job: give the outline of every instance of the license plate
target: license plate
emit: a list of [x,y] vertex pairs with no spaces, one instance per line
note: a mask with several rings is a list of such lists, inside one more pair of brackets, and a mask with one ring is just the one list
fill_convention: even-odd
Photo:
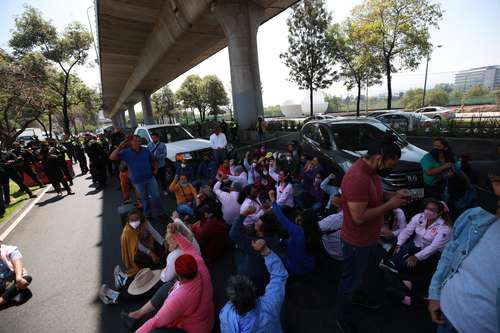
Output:
[[415,189],[409,189],[409,193],[412,199],[420,199],[424,197],[424,189],[422,188],[419,188]]

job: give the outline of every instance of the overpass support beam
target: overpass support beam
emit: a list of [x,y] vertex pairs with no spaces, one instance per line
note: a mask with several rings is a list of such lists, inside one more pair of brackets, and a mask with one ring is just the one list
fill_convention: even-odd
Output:
[[112,122],[114,128],[121,128],[120,120],[118,114],[116,114],[111,118]]
[[129,104],[128,106],[127,104],[129,118],[130,126],[130,127],[134,128],[137,127],[137,123],[135,111],[134,106],[134,104]]
[[119,117],[121,125],[122,128],[126,128],[127,127],[127,123],[125,115],[125,113],[126,112],[122,111],[119,113]]
[[240,125],[240,129],[248,129],[254,126],[257,120],[258,116],[263,116],[263,107],[258,57],[257,44],[257,34],[258,28],[264,17],[264,9],[250,0],[242,1],[229,1],[217,2],[214,12],[228,40],[228,45],[230,64],[233,103],[234,107],[234,114]]
[[154,120],[151,102],[151,93],[147,91],[143,92],[142,106],[144,123],[146,125],[152,125],[155,123]]

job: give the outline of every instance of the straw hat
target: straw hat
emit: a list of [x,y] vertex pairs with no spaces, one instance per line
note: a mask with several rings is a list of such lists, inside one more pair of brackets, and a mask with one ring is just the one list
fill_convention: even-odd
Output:
[[139,271],[130,285],[127,292],[131,295],[140,295],[145,293],[150,290],[153,286],[157,284],[160,279],[161,270],[155,270],[153,271],[149,268],[144,268]]

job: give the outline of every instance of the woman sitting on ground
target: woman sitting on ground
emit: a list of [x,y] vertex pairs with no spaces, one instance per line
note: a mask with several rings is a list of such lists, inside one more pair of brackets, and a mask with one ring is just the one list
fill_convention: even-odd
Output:
[[287,231],[289,235],[287,250],[287,267],[291,276],[302,276],[312,272],[315,268],[315,255],[319,253],[320,247],[320,233],[316,215],[310,210],[306,210],[299,212],[295,219],[295,223],[290,221],[283,213],[276,201],[276,192],[270,190],[269,197],[272,203],[272,210],[278,221]]
[[207,263],[213,263],[226,252],[228,245],[228,240],[227,227],[223,220],[215,215],[213,208],[208,205],[203,205],[199,210],[201,217],[199,221],[191,226],[191,229],[200,247],[204,258]]
[[115,272],[115,280],[119,282],[117,287],[126,286],[128,278],[133,278],[139,270],[147,267],[153,269],[162,267],[164,260],[165,253],[164,248],[164,239],[145,218],[145,217],[139,210],[134,210],[128,214],[128,222],[123,229],[121,237],[121,254],[124,267],[124,272],[120,272],[120,267],[116,265]]
[[393,210],[386,213],[384,217],[384,224],[381,229],[380,241],[382,245],[388,252],[392,247],[396,245],[397,239],[400,233],[407,227],[406,217],[404,212],[401,208],[397,208]]
[[243,223],[246,226],[250,226],[258,220],[264,213],[263,207],[261,202],[259,198],[259,193],[257,187],[254,185],[248,185],[241,191],[238,200],[241,206],[240,209],[240,214],[244,212],[250,206],[254,208],[254,213],[247,216],[246,217]]
[[136,331],[138,333],[147,333],[153,331],[157,328],[161,328],[178,329],[174,332],[181,332],[180,330],[187,332],[211,332],[213,327],[214,317],[213,290],[210,274],[203,260],[191,242],[177,232],[176,225],[171,223],[167,228],[167,237],[172,237],[184,253],[175,260],[175,270],[178,280],[170,290],[159,289],[152,299],[143,308],[136,312],[130,313],[127,317],[135,318],[137,312],[147,313],[158,310],[155,316],[149,320]]
[[0,239],[0,307],[13,301],[17,301],[18,296],[22,291],[27,289],[32,281],[32,278],[28,274],[23,265],[21,253],[17,247],[3,244]]
[[[450,238],[450,232],[452,224],[448,214],[448,208],[444,202],[433,199],[427,199],[424,212],[418,214],[413,217],[410,222],[398,236],[397,245],[394,251],[393,257],[382,263],[381,266],[395,272],[405,271],[407,268],[412,269],[419,265],[427,259],[440,252],[445,246]],[[408,241],[413,235],[415,240]]]
[[269,173],[272,178],[277,182],[276,187],[276,192],[277,196],[276,201],[279,206],[283,208],[287,207],[292,209],[294,206],[294,196],[293,187],[290,176],[288,172],[282,169],[277,173],[276,167],[276,163],[269,167]]

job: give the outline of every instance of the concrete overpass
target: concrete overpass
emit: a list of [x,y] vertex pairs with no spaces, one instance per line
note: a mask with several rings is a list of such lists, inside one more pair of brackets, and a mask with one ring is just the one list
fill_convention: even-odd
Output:
[[250,127],[263,112],[256,34],[259,26],[295,3],[298,0],[96,0],[101,78],[105,115],[113,119],[115,125],[122,126],[126,125],[124,111],[129,110],[130,126],[136,126],[134,105],[141,101],[146,125],[153,123],[153,117],[150,96],[155,91],[225,47],[229,46],[229,52],[234,113],[242,129]]

